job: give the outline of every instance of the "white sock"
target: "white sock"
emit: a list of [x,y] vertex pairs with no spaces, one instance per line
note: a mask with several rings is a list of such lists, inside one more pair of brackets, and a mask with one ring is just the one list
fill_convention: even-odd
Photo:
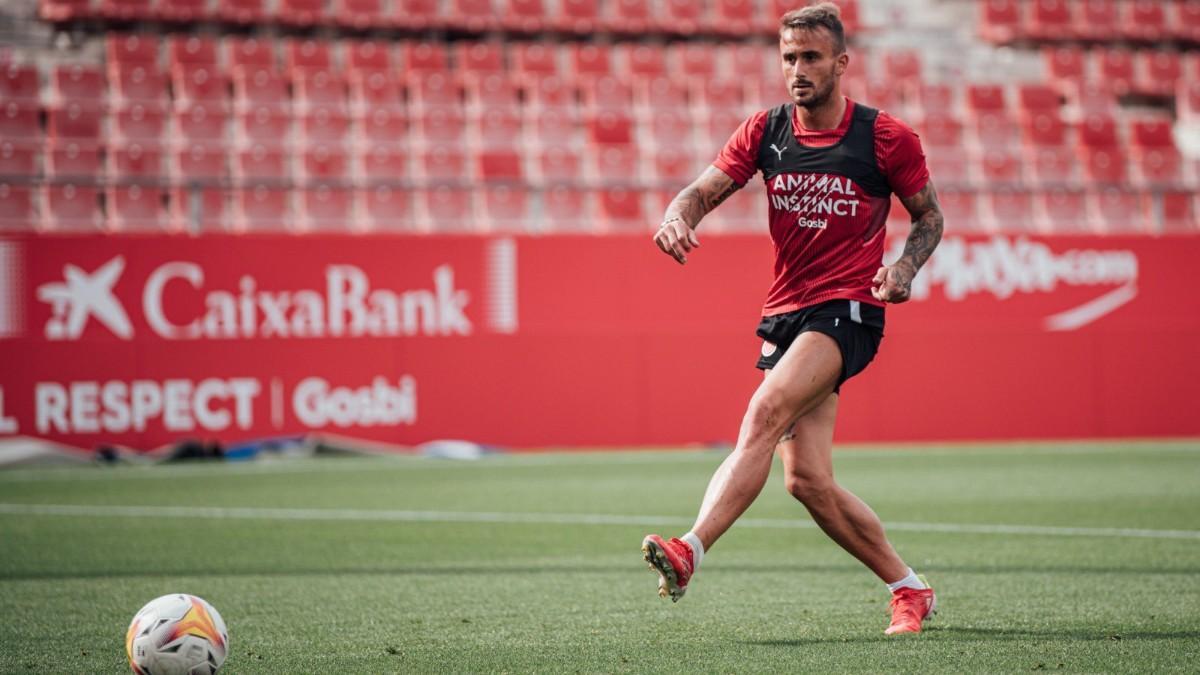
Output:
[[694,569],[698,568],[704,555],[704,547],[697,535],[690,531],[681,537],[681,540],[689,544],[694,552],[693,561]]
[[908,568],[907,576],[893,583],[887,583],[888,590],[894,593],[899,589],[904,587],[920,590],[927,588],[925,584],[921,581],[912,569]]

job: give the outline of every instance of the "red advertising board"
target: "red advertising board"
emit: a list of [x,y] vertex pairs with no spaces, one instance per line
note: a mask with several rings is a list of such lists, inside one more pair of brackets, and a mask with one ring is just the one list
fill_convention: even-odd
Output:
[[[318,431],[406,445],[447,437],[512,447],[667,445],[731,440],[760,374],[753,367],[761,343],[753,334],[771,270],[771,243],[757,236],[712,236],[681,268],[644,237],[246,236],[14,237],[0,239],[0,436],[33,436],[85,448],[104,442],[147,448],[188,437],[233,441]],[[914,301],[888,309],[886,337],[876,362],[843,389],[838,439],[847,441],[1165,436],[1200,435],[1200,361],[1191,350],[1200,340],[1200,303],[1187,295],[1189,261],[1200,255],[1200,238],[947,237],[917,281]]]

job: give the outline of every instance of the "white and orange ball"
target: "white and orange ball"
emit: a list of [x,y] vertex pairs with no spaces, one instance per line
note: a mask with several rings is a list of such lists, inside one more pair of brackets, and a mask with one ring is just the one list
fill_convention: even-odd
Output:
[[221,667],[228,653],[229,637],[223,619],[214,607],[200,597],[184,594],[170,594],[155,599],[145,605],[133,618],[126,635],[126,649],[133,671],[139,675],[211,675]]

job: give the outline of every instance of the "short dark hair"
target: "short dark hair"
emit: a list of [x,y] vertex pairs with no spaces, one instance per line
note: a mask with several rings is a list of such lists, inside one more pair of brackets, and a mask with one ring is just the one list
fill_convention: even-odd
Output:
[[812,30],[818,28],[824,28],[829,31],[834,40],[835,53],[841,53],[845,51],[846,44],[845,40],[844,27],[840,19],[840,9],[831,2],[823,2],[787,12],[780,18],[780,32],[790,29]]

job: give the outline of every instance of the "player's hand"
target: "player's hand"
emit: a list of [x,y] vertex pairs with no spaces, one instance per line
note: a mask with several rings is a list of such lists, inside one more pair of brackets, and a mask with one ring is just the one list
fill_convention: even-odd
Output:
[[909,299],[911,290],[911,283],[916,271],[911,264],[904,261],[898,261],[895,265],[880,267],[872,282],[872,294],[877,300],[895,304],[904,302]]
[[680,264],[685,264],[687,259],[686,254],[701,245],[694,231],[682,219],[672,218],[662,224],[654,236],[654,241],[660,250],[671,256]]

